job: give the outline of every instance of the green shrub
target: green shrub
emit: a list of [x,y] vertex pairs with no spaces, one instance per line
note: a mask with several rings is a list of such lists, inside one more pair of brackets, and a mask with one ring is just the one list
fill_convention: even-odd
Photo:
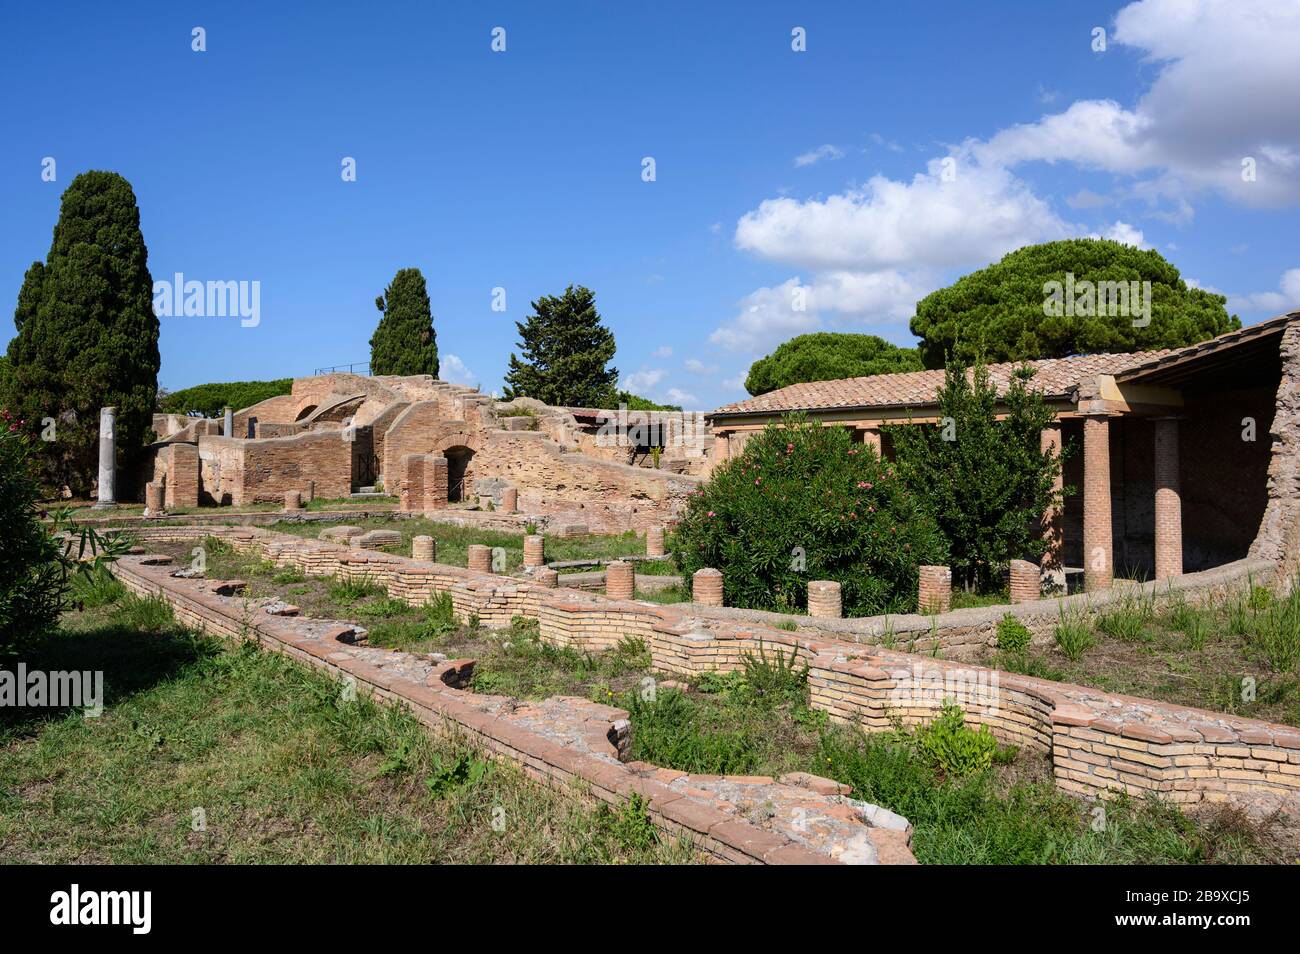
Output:
[[722,570],[727,605],[785,612],[805,606],[807,580],[835,580],[841,584],[844,610],[850,617],[914,609],[919,564],[944,564],[946,549],[935,525],[889,464],[882,462],[870,445],[854,444],[844,428],[819,426],[793,415],[748,440],[743,453],[716,468],[710,481],[692,495],[674,537],[674,554],[687,582],[695,571],[708,566]]
[[997,626],[997,649],[1007,653],[1023,653],[1028,647],[1032,639],[1032,633],[1022,622],[1007,612]]
[[[36,460],[38,439],[29,423],[0,410],[0,658],[50,631],[66,604],[70,579],[105,572],[103,564],[126,551],[126,538],[102,536],[88,528],[73,528],[66,508],[53,514],[51,523],[42,523]],[[91,599],[107,596],[107,585],[98,577],[78,585],[101,591]],[[69,531],[66,544],[53,534],[65,530]]]
[[946,775],[961,777],[986,770],[991,766],[999,745],[986,725],[976,731],[965,725],[963,709],[953,704],[945,704],[940,716],[918,730],[916,736],[918,747],[934,765]]
[[760,641],[757,654],[745,653],[742,657],[742,667],[744,680],[758,700],[771,704],[776,704],[787,701],[802,702],[805,698],[809,669],[808,665],[799,660],[796,648],[792,647],[787,657],[778,646],[770,658]]
[[373,583],[352,581],[342,581],[331,586],[328,594],[330,599],[343,605],[351,605],[369,597],[385,595],[386,591],[381,587]]
[[1045,546],[1040,523],[1041,514],[1062,498],[1053,485],[1061,473],[1062,457],[1042,447],[1041,433],[1056,415],[1032,384],[1032,368],[1018,369],[1007,386],[999,388],[982,363],[970,369],[952,362],[946,369],[944,383],[937,392],[939,424],[901,423],[886,430],[892,436],[899,473],[935,520],[947,544],[954,585],[986,593],[1001,587],[1012,558],[1038,559]]

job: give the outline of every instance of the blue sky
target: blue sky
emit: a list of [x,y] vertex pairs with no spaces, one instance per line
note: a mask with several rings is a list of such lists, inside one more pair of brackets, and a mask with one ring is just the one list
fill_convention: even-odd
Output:
[[[445,378],[497,389],[531,299],[585,283],[619,342],[615,363],[633,391],[704,410],[740,397],[748,363],[791,335],[816,329],[869,331],[910,344],[907,320],[918,297],[1026,242],[1084,234],[1110,235],[1159,249],[1192,281],[1230,295],[1230,308],[1250,323],[1300,304],[1300,216],[1299,4],[1290,0],[1143,0],[1139,3],[933,2],[922,4],[815,3],[300,4],[11,4],[0,32],[0,208],[0,301],[14,302],[25,268],[47,252],[62,190],[83,169],[115,169],[135,186],[154,278],[261,282],[261,324],[216,317],[163,317],[161,385],[308,375],[317,367],[365,360],[377,315],[373,302],[398,267],[419,266],[428,280]],[[341,181],[342,157],[356,158],[357,182]],[[206,29],[206,53],[190,49],[193,27]],[[506,52],[491,51],[492,28],[505,28]],[[43,158],[56,159],[57,181],[41,181]],[[791,50],[793,28],[806,29],[806,51]],[[645,156],[655,158],[656,181],[642,181]],[[505,288],[507,311],[491,310],[496,287]],[[793,309],[794,287],[807,290],[807,310]],[[1105,30],[1106,50],[1093,50],[1095,27]],[[1242,158],[1253,160],[1255,179],[1242,179]],[[953,159],[955,179],[942,179],[943,158]]]

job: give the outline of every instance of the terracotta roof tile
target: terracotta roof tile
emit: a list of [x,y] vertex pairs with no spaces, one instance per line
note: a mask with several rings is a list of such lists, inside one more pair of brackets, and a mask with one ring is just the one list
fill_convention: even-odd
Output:
[[[712,415],[784,412],[802,410],[920,406],[931,405],[944,378],[943,370],[927,370],[796,384],[718,408]],[[1036,369],[1030,387],[1049,396],[1063,396],[1083,379],[1099,374],[1113,374],[1158,358],[1169,352],[1161,350],[1123,354],[1098,354],[1020,362],[1008,362],[988,365],[989,373],[1001,393],[1008,387],[1013,371],[1024,362]]]

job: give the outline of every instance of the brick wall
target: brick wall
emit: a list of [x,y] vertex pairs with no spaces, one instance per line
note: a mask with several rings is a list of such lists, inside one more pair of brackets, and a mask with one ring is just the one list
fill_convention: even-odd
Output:
[[[646,639],[657,670],[685,674],[736,669],[761,647],[795,653],[809,664],[811,703],[834,720],[856,724],[869,731],[888,729],[893,718],[913,726],[934,717],[948,698],[962,703],[971,724],[986,724],[998,738],[1049,754],[1059,787],[1085,796],[1156,793],[1178,802],[1272,799],[1300,803],[1300,729],[1040,680],[963,663],[829,639],[825,630],[811,637],[765,626],[701,618],[701,606],[647,606],[439,564],[418,564],[404,557],[357,550],[258,529],[168,527],[139,530],[145,539],[191,539],[213,532],[276,563],[295,566],[306,574],[377,583],[397,598],[421,605],[436,593],[450,592],[458,618],[477,615],[487,627],[507,627],[515,615],[538,620],[544,641],[585,651],[606,650],[628,635]],[[1016,611],[1055,615],[1055,601],[1041,601]],[[833,627],[854,621],[818,620],[817,626]]]

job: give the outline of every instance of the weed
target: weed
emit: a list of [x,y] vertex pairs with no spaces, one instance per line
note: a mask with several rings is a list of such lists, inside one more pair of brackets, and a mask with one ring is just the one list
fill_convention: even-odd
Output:
[[920,749],[931,762],[947,776],[961,777],[984,771],[992,765],[999,744],[985,724],[977,731],[965,725],[963,709],[954,704],[945,704],[939,717],[917,731],[916,740]]
[[1006,613],[997,625],[996,645],[999,650],[1008,653],[1023,653],[1028,647],[1032,638],[1032,633],[1024,624],[1009,613]]
[[1094,645],[1094,634],[1083,612],[1078,610],[1067,612],[1063,605],[1060,611],[1060,621],[1054,630],[1055,641],[1065,656],[1072,661],[1078,661],[1088,649]]

